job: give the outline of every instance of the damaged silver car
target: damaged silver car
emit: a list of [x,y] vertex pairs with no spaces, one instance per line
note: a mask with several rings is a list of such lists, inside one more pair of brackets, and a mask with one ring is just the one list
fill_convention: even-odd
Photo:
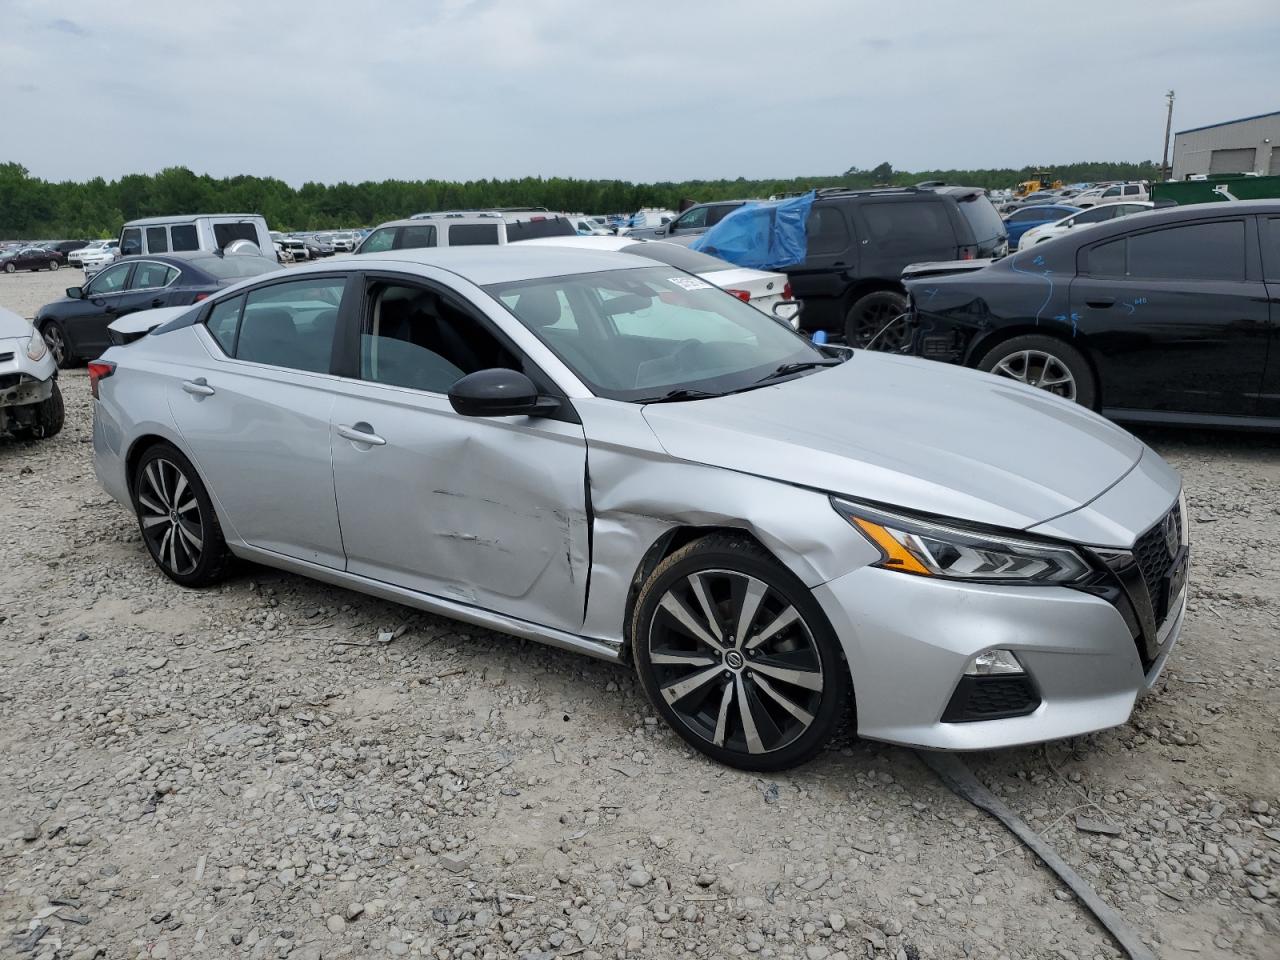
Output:
[[9,310],[0,307],[0,435],[33,438],[49,438],[61,430],[64,420],[63,400],[57,383],[57,365],[42,337],[28,320]]
[[850,712],[862,737],[940,749],[982,749],[1061,738],[1120,724],[1155,681],[1182,627],[1189,532],[1177,474],[1136,438],[1083,408],[1023,384],[909,358],[822,348],[692,274],[621,253],[509,246],[394,251],[252,279],[192,308],[131,315],[132,333],[92,365],[95,467],[104,489],[136,513],[147,549],[166,576],[189,587],[215,582],[233,555],[573,651],[633,663],[655,709],[686,742],[721,762],[758,771],[789,767],[816,754]]

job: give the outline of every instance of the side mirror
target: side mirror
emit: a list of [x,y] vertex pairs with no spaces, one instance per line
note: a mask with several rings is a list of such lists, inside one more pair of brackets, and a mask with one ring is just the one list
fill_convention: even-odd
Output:
[[71,299],[83,299],[83,290],[81,286],[73,286],[66,288],[65,293],[66,296]]
[[453,409],[462,416],[479,417],[493,417],[523,415],[532,416],[550,414],[558,408],[559,402],[554,399],[540,396],[534,383],[524,373],[504,368],[494,368],[478,371],[463,377],[454,383],[447,394]]

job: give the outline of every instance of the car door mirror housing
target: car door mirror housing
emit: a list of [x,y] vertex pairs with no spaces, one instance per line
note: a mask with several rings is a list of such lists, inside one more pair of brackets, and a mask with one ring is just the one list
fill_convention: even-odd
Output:
[[505,368],[493,368],[474,372],[456,381],[450,389],[448,396],[453,409],[462,416],[481,417],[515,416],[520,415],[535,416],[553,413],[559,406],[559,402],[553,398],[541,396],[532,380],[522,372]]
[[66,288],[65,293],[66,297],[70,299],[83,299],[83,288],[80,286],[73,286]]

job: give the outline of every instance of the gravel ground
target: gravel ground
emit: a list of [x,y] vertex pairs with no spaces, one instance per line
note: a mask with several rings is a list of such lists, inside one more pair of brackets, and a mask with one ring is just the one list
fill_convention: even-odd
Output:
[[[56,439],[0,447],[0,775],[0,956],[52,957],[679,957],[1112,958],[1120,952],[1048,871],[995,822],[952,795],[908,751],[855,740],[786,775],[759,778],[701,760],[657,722],[629,670],[540,647],[248,564],[219,588],[193,593],[170,583],[151,564],[132,519],[96,486],[91,465],[88,380],[76,369],[64,374],[68,424]],[[1170,432],[1143,435],[1186,476],[1195,530],[1193,597],[1187,626],[1159,689],[1123,728],[1069,742],[970,756],[976,775],[1039,831],[1167,957],[1280,957],[1280,699],[1275,651],[1280,600],[1280,439]],[[0,304],[28,314],[80,274],[0,276]]]

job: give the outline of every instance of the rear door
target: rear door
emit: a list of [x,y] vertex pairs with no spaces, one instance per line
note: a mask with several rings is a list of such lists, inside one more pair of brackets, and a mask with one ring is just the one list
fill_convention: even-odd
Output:
[[179,365],[167,391],[169,406],[190,455],[238,536],[248,544],[278,554],[341,570],[345,562],[334,497],[329,416],[334,401],[332,368],[348,276],[336,272],[262,283],[243,294],[213,303],[196,332],[207,352],[207,359]]
[[1259,400],[1259,414],[1268,417],[1280,417],[1280,215],[1260,215],[1257,220],[1260,231],[1264,284],[1269,307],[1270,329],[1268,340],[1267,364]]
[[1079,328],[1088,335],[1101,382],[1101,401],[1104,408],[1218,415],[1254,415],[1266,363],[1269,329],[1266,288],[1261,279],[1255,217],[1236,216],[1140,230],[1081,249],[1078,267],[1080,274],[1071,284],[1070,306]]

